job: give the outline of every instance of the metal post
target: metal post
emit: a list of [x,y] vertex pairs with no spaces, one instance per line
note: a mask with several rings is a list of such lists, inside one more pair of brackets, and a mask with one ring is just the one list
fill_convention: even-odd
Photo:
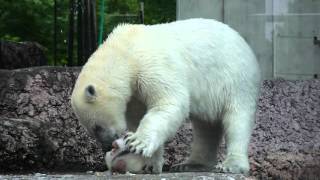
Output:
[[104,11],[105,5],[104,7],[105,0],[101,0],[100,11],[100,18],[99,31],[98,44],[101,45],[103,40],[103,35],[104,19]]
[[225,22],[225,0],[222,0],[222,9],[221,14],[222,12],[221,17],[221,21],[224,22]]
[[56,61],[57,57],[57,0],[54,0],[54,38],[53,53],[54,65],[58,64],[57,63]]
[[274,0],[270,1],[272,2],[272,13],[271,20],[273,25],[272,36],[272,77],[273,79],[276,78],[276,48],[275,50],[276,46],[276,25],[274,17],[275,16],[274,11],[275,9],[274,4]]
[[4,41],[0,40],[0,64],[3,64],[2,59],[2,48],[3,44],[2,46],[3,43],[2,42]]
[[91,17],[91,12],[90,1],[92,0],[86,0],[85,4],[87,12],[86,10],[86,17],[87,23],[85,29],[86,27],[87,32],[86,39],[87,37],[86,41],[86,45],[87,43],[88,47],[86,55],[86,60],[88,59],[91,54],[93,48],[91,43],[92,41],[92,37],[91,20],[92,20]]
[[77,9],[78,13],[77,24],[77,30],[78,28],[77,35],[78,36],[77,43],[77,55],[78,60],[77,64],[78,66],[83,65],[84,61],[84,52],[83,54],[84,48],[84,22],[83,24],[84,15],[83,4],[84,6],[83,0],[78,0]]
[[74,0],[69,0],[69,24],[68,41],[68,50],[67,48],[68,56],[68,66],[72,66],[73,64],[73,46],[74,30]]
[[89,4],[88,0],[84,0],[83,9],[84,7],[83,22],[83,29],[84,33],[83,40],[83,47],[84,61],[87,61],[88,56],[89,58],[90,46],[90,40],[89,34],[90,36],[89,29],[89,22],[90,20],[88,16],[89,15],[88,10],[89,12]]
[[91,53],[96,49],[97,45],[97,31],[96,14],[96,0],[92,0],[90,1],[91,15],[90,13],[91,19],[91,25],[92,39],[91,37],[92,42],[91,42],[93,50]]
[[139,15],[141,24],[144,24],[144,2],[141,1],[140,4],[140,8]]

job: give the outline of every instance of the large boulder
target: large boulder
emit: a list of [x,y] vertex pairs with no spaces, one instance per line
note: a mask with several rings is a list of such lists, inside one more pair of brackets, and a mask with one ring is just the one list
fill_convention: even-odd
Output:
[[72,171],[101,170],[105,169],[102,150],[99,146],[86,132],[79,123],[72,112],[70,104],[70,96],[75,81],[80,70],[79,68],[47,67],[37,67],[14,70],[0,70],[0,140],[0,170],[4,172],[13,171],[30,171],[34,170],[41,171]]
[[[75,81],[81,68],[47,67],[23,69],[11,70],[0,70],[0,168],[1,172],[54,171],[86,171],[90,170],[101,171],[106,169],[103,159],[103,153],[97,142],[89,136],[76,119],[70,107],[70,96]],[[320,80],[293,81],[279,80],[265,80],[262,85],[257,114],[257,118],[249,150],[251,170],[251,174],[258,178],[304,179],[320,177],[320,156],[319,152],[320,146]],[[186,122],[180,129],[176,136],[166,144],[165,163],[165,170],[173,164],[181,162],[190,154],[190,143],[192,139],[191,123]],[[221,143],[222,149],[218,155],[222,161],[225,144]]]

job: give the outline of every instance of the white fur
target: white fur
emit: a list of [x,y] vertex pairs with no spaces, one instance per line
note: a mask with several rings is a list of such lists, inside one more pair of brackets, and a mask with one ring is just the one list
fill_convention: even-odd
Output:
[[[256,108],[256,100],[258,95],[260,82],[260,71],[255,57],[248,45],[240,35],[225,24],[213,20],[199,19],[191,19],[171,23],[148,26],[142,25],[131,25],[125,24],[117,27],[102,46],[92,55],[79,76],[72,98],[73,107],[80,118],[86,114],[90,114],[96,118],[86,118],[98,123],[104,124],[116,132],[122,132],[126,127],[125,119],[123,115],[126,109],[125,105],[133,96],[144,102],[147,107],[147,111],[137,128],[136,132],[129,134],[130,145],[138,152],[142,152],[144,156],[149,157],[168,140],[168,138],[173,136],[184,120],[191,114],[194,124],[195,132],[199,137],[195,137],[192,154],[188,162],[210,165],[216,161],[214,153],[221,135],[212,131],[220,121],[224,129],[228,147],[226,160],[219,166],[223,171],[240,172],[247,172],[249,167],[247,154],[247,150]],[[97,97],[98,103],[93,105],[83,102],[83,88],[92,83],[102,95]],[[199,127],[206,127],[212,126],[207,132],[195,129]],[[84,124],[93,124],[87,120],[82,120]]]

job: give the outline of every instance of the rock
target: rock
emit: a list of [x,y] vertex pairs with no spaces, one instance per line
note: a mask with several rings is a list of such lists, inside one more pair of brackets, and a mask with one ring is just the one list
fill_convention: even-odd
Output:
[[259,179],[267,177],[271,178],[290,179],[318,179],[315,177],[320,177],[320,156],[319,151],[320,133],[320,80],[298,80],[292,81],[278,79],[280,80],[272,80],[264,81],[261,94],[259,100],[256,123],[252,137],[249,150],[251,166],[252,174]]
[[[103,153],[96,141],[89,137],[84,129],[80,126],[71,109],[70,102],[70,95],[76,78],[81,68],[45,67],[37,67],[14,70],[0,70],[0,130],[1,134],[0,139],[0,172],[7,172],[49,171],[76,171],[99,170],[101,171],[106,169],[103,158]],[[61,87],[57,89],[52,88],[56,86]]]
[[[51,172],[55,171],[70,172],[102,171],[106,169],[103,158],[103,153],[97,142],[87,135],[86,131],[82,128],[72,112],[69,101],[73,86],[80,69],[76,68],[50,67],[38,67],[14,70],[0,70],[0,171],[3,173],[14,172],[12,173],[33,171],[38,172]],[[249,149],[251,175],[259,179],[317,179],[320,175],[320,80],[291,81],[281,80],[268,80],[263,82],[261,95],[259,99],[256,122]],[[176,136],[166,144],[165,163],[164,170],[168,170],[172,164],[183,162],[190,153],[190,143],[192,139],[192,132],[190,123],[186,122],[180,129]],[[219,154],[219,161],[223,160],[225,144],[223,142]],[[94,175],[88,174],[83,176],[90,178]],[[206,174],[203,179],[210,179]],[[185,176],[191,178],[196,176]]]

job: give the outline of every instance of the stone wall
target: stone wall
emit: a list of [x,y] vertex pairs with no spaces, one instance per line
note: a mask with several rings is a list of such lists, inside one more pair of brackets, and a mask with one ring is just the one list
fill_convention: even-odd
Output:
[[[70,105],[70,94],[80,69],[76,68],[50,67],[39,67],[14,70],[0,70],[0,172],[5,173],[11,172],[46,171],[80,172],[90,170],[101,171],[106,169],[103,159],[103,153],[97,142],[87,135],[86,131],[82,128],[72,112]],[[274,80],[264,81],[258,107],[256,123],[249,150],[252,175],[258,178],[303,179],[320,177],[320,80],[296,81]],[[191,126],[187,121],[176,135],[174,139],[167,143],[165,158],[165,171],[171,165],[183,161],[190,152],[189,145],[192,139]],[[224,144],[222,150],[219,155],[222,161]]]

